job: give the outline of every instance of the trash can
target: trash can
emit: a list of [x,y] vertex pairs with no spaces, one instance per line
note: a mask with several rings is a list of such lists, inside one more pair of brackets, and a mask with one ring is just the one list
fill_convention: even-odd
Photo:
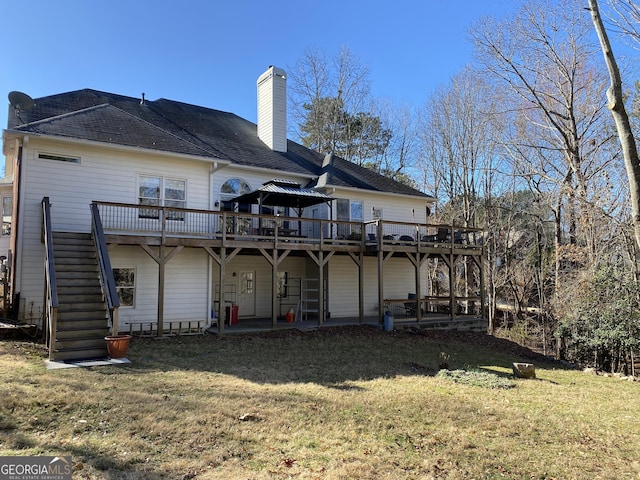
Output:
[[384,331],[388,332],[393,331],[393,326],[394,318],[391,312],[392,311],[386,311],[384,315]]
[[229,325],[234,325],[238,323],[238,305],[233,304],[235,305],[227,306],[225,310],[226,316],[226,323]]

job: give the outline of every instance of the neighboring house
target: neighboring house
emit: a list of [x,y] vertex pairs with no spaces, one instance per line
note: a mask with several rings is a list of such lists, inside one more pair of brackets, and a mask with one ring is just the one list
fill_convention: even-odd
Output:
[[[43,318],[55,325],[58,287],[61,297],[59,310],[78,310],[83,302],[73,288],[83,282],[68,277],[80,259],[61,260],[68,250],[84,250],[72,245],[92,232],[94,240],[103,235],[91,225],[101,224],[109,254],[97,254],[112,269],[120,303],[116,320],[120,331],[204,330],[212,320],[212,308],[218,318],[228,308],[230,317],[262,319],[273,326],[292,308],[297,320],[313,319],[319,323],[337,318],[382,319],[386,299],[406,299],[408,293],[418,292],[420,298],[431,295],[426,258],[446,258],[442,245],[435,245],[437,231],[426,223],[433,197],[332,155],[322,155],[286,139],[286,77],[284,71],[271,66],[258,80],[258,126],[230,113],[163,99],[151,101],[86,89],[39,98],[31,109],[10,108],[8,127],[3,133],[6,178],[0,189],[3,206],[3,234],[11,233],[11,246],[1,242],[2,254],[10,256],[12,294],[19,319],[37,323]],[[50,214],[51,248],[43,231],[43,218]],[[52,271],[65,278],[65,286],[51,285]],[[481,248],[466,252],[479,258]],[[108,289],[108,278],[100,289]],[[474,296],[481,295],[476,284]]]

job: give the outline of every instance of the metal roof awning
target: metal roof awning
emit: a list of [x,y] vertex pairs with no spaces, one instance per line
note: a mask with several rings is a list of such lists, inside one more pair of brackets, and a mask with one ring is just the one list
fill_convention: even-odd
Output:
[[252,192],[233,198],[232,202],[236,203],[253,204],[273,206],[289,207],[300,210],[310,206],[322,203],[327,203],[335,199],[330,196],[313,189],[302,188],[297,183],[286,180],[271,180]]

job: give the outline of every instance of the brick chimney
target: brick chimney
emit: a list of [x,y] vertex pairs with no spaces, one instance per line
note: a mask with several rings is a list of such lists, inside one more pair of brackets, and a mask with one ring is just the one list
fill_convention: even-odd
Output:
[[268,146],[274,151],[283,152],[287,151],[286,103],[286,75],[285,71],[277,67],[271,66],[257,79],[258,115],[258,137]]

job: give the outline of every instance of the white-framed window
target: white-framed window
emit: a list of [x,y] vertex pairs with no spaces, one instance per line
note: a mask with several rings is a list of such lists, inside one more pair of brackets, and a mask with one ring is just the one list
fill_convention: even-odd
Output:
[[[179,208],[186,208],[186,180],[182,179],[167,178],[160,176],[139,175],[139,205],[161,206]],[[139,215],[142,218],[146,218],[159,219],[159,213],[157,209],[141,209]],[[167,214],[166,218],[170,220],[184,221],[184,212],[173,210]]]
[[356,201],[348,199],[337,199],[336,202],[337,220],[344,221],[350,221],[357,222],[363,220],[363,201]]
[[[251,187],[247,182],[240,178],[230,178],[223,183],[220,190],[221,211],[233,211],[234,207],[233,198],[251,192]],[[244,234],[248,232],[250,228],[251,220],[249,217],[234,217],[227,218],[225,228],[228,233]],[[251,205],[248,203],[242,203],[238,205],[238,212],[247,213],[251,213]]]
[[[336,199],[336,218],[338,221],[353,222],[363,222],[363,202],[347,199]],[[361,234],[359,226],[343,224],[339,224],[337,229],[339,237],[345,238],[356,239]]]
[[[224,182],[220,190],[220,198],[222,206],[221,210],[228,211],[233,211],[233,206],[231,200],[236,197],[251,192],[251,187],[247,182],[239,178],[231,178]],[[248,212],[251,207],[247,204],[239,206],[239,211],[244,212]]]
[[361,201],[350,201],[350,216],[351,221],[362,221],[363,219],[363,202]]
[[2,199],[2,236],[9,236],[11,233],[12,211],[12,204],[13,204],[11,196],[3,196]]
[[136,285],[135,281],[136,277],[136,270],[132,267],[120,267],[118,268],[113,268],[113,272],[115,280],[116,288],[119,298],[121,307],[135,307],[135,299]]

